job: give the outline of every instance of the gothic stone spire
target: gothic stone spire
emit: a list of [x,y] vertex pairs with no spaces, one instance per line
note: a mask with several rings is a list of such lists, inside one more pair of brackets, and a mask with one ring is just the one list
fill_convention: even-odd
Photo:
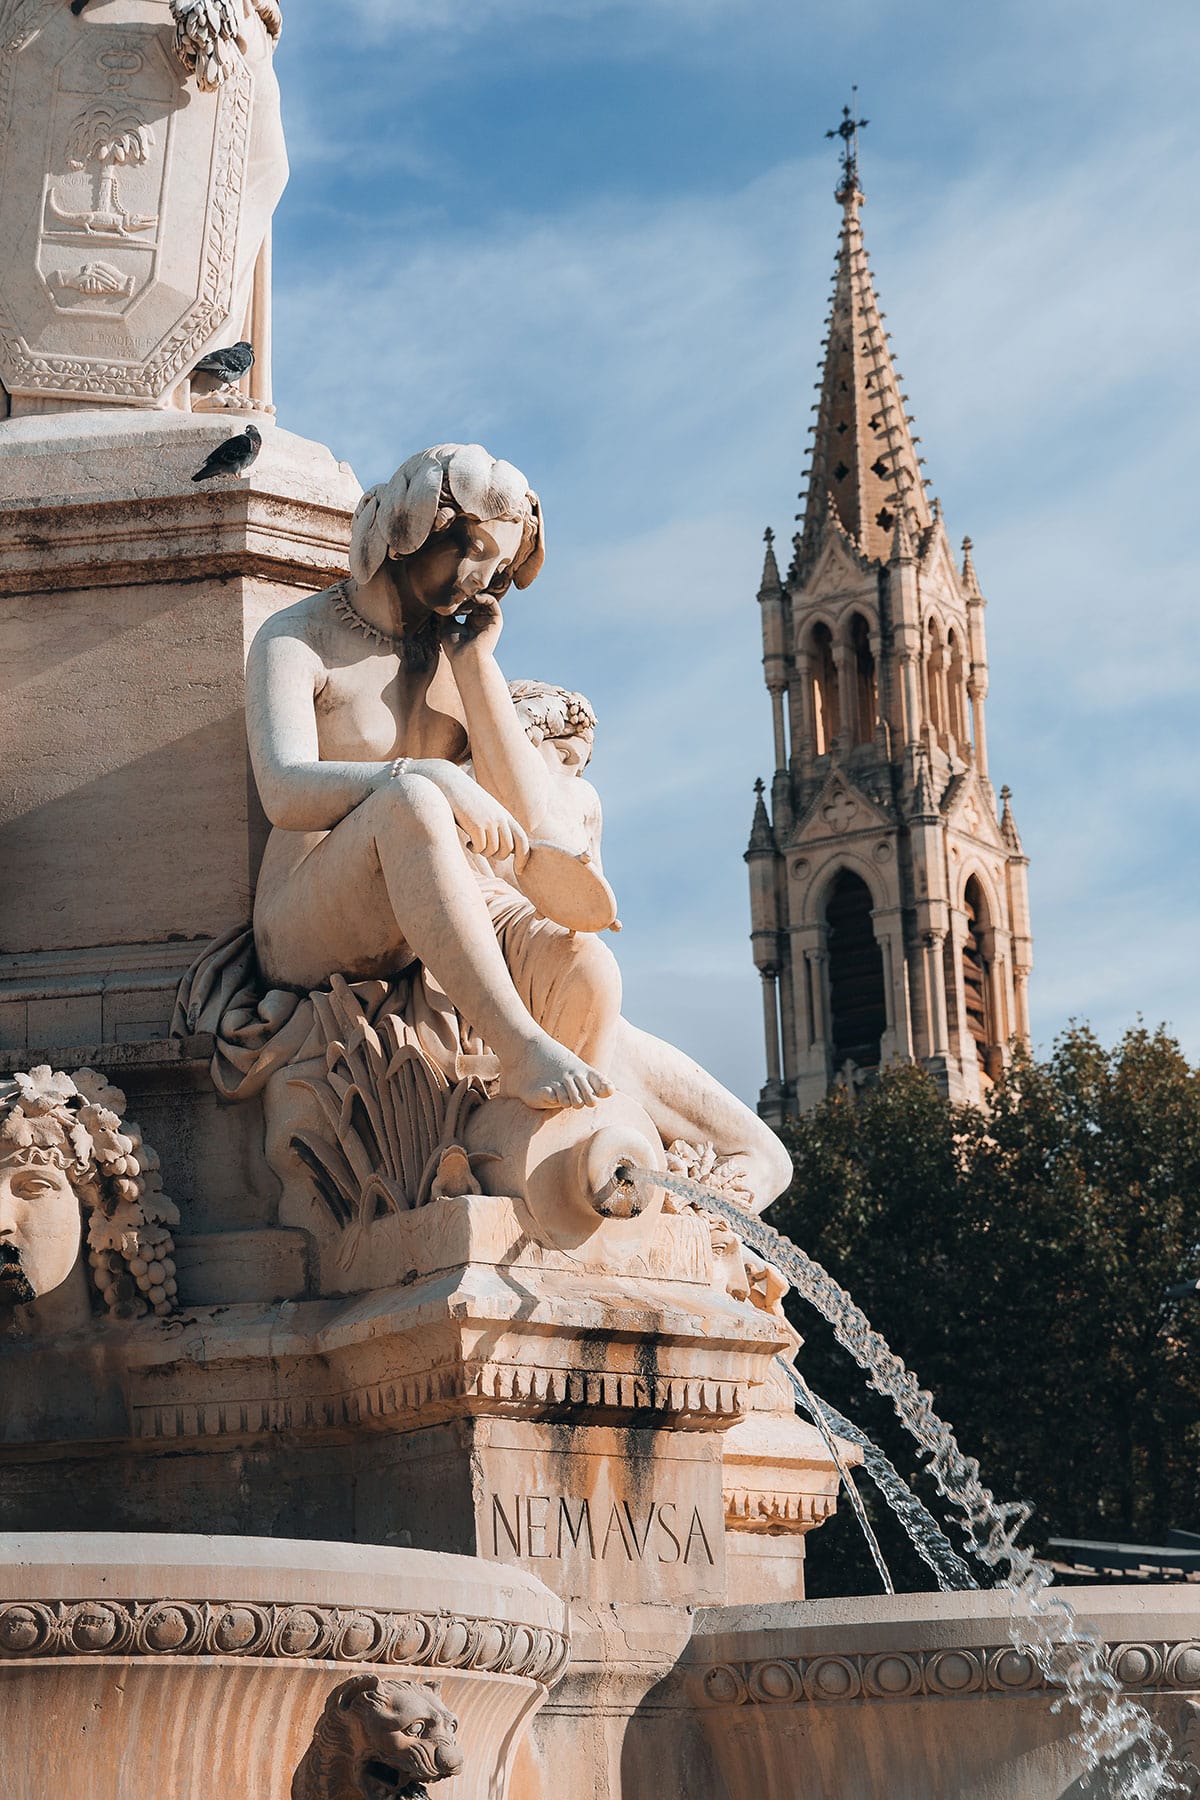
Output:
[[765,552],[763,572],[759,590],[759,600],[782,594],[782,583],[774,549],[774,532],[768,527],[764,533]]
[[865,555],[885,563],[891,554],[897,514],[905,512],[909,531],[923,531],[932,521],[900,380],[891,355],[868,264],[860,218],[864,197],[858,183],[857,149],[847,137],[838,192],[843,215],[802,526],[797,559],[802,566],[813,554],[831,498],[844,528]]

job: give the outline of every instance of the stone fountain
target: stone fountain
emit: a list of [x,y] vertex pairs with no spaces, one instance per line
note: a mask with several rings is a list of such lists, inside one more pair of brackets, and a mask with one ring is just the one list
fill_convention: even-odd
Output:
[[[420,450],[364,495],[349,466],[275,422],[270,383],[270,220],[287,175],[271,54],[283,20],[274,0],[0,0],[0,469],[0,662],[15,680],[0,808],[0,1648],[6,1792],[87,1800],[143,1795],[315,1800],[400,1793],[521,1800],[686,1794],[693,1800],[813,1794],[1065,1796],[1080,1773],[1051,1693],[1007,1642],[1002,1601],[977,1594],[806,1605],[805,1540],[833,1512],[843,1466],[862,1454],[796,1418],[786,1370],[802,1346],[781,1312],[785,1284],[703,1193],[752,1220],[785,1186],[788,1160],[763,1123],[684,1056],[623,1019],[597,796],[584,775],[597,722],[588,699],[542,680],[505,683],[495,654],[506,605],[542,568],[542,504],[524,474],[473,444]],[[1200,1684],[1191,1596],[1157,1594],[1153,1610],[1092,1592],[1116,1669],[1180,1734]],[[254,344],[254,366],[228,379],[198,364],[235,342]]]

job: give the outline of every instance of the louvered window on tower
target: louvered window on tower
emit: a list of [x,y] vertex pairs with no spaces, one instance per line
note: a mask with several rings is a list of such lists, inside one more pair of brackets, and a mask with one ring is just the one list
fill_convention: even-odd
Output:
[[847,869],[837,874],[825,911],[829,970],[832,1056],[834,1069],[841,1069],[848,1059],[862,1069],[876,1069],[881,1063],[881,1038],[887,1026],[882,955],[874,933],[871,893],[862,879]]
[[[966,885],[963,901],[966,923],[960,960],[962,991],[967,1032],[974,1045],[980,1071],[987,1082],[993,1082],[999,1075],[1003,1060],[993,1016],[992,999],[992,969],[985,947],[989,939],[986,901],[978,880],[971,876]],[[950,939],[946,949],[951,950]]]

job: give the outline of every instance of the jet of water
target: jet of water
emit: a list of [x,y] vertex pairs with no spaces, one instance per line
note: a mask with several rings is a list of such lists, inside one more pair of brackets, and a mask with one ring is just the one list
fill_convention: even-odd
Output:
[[978,1585],[967,1565],[957,1554],[931,1514],[884,1453],[867,1434],[825,1400],[817,1396],[796,1370],[782,1358],[778,1359],[789,1378],[800,1406],[811,1415],[820,1430],[823,1421],[830,1432],[862,1449],[865,1468],[904,1529],[917,1552],[934,1574],[940,1590],[946,1592],[978,1589]]
[[1075,1708],[1080,1718],[1079,1743],[1089,1775],[1107,1762],[1120,1785],[1114,1792],[1122,1800],[1160,1800],[1185,1791],[1172,1766],[1171,1747],[1164,1732],[1144,1709],[1126,1695],[1107,1664],[1096,1632],[1080,1624],[1062,1593],[1050,1593],[1053,1574],[1018,1538],[1032,1511],[1023,1503],[999,1503],[981,1481],[978,1461],[964,1455],[951,1429],[937,1415],[931,1398],[840,1284],[800,1248],[745,1209],[683,1177],[631,1167],[627,1177],[648,1194],[659,1186],[726,1220],[747,1245],[775,1267],[832,1326],[836,1339],[866,1373],[869,1385],[888,1399],[929,1460],[929,1469],[942,1495],[962,1512],[967,1545],[1013,1595],[1012,1641]]
[[865,1539],[886,1593],[894,1595],[895,1589],[887,1564],[866,1512],[861,1496],[821,1405],[804,1380],[794,1368],[778,1359],[782,1363],[800,1403],[812,1418],[834,1462]]

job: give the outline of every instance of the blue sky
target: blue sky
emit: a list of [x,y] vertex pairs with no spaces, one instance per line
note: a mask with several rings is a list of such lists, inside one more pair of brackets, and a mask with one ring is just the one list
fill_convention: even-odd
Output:
[[770,735],[755,602],[764,525],[791,533],[838,225],[829,127],[858,81],[868,246],[930,475],[955,539],[969,532],[989,608],[991,773],[1010,784],[1032,871],[1034,1036],[1044,1045],[1074,1015],[1113,1038],[1138,1015],[1169,1022],[1200,1057],[1194,699],[1200,674],[1197,415],[1198,165],[1193,95],[1200,63],[1200,13],[1176,0],[1137,10],[1105,0],[803,4],[747,0],[290,0],[279,60],[294,175],[276,220],[276,395],[282,424],[328,443],[369,484],[428,441],[479,440],[525,469],[547,508],[550,554],[545,574],[507,607],[502,666],[586,690],[601,718],[594,773],[606,807],[605,855],[627,928],[619,946],[630,1017],[683,1045],[749,1099],[762,1080],[761,1008],[749,951],[744,851],[756,774],[769,775]]

